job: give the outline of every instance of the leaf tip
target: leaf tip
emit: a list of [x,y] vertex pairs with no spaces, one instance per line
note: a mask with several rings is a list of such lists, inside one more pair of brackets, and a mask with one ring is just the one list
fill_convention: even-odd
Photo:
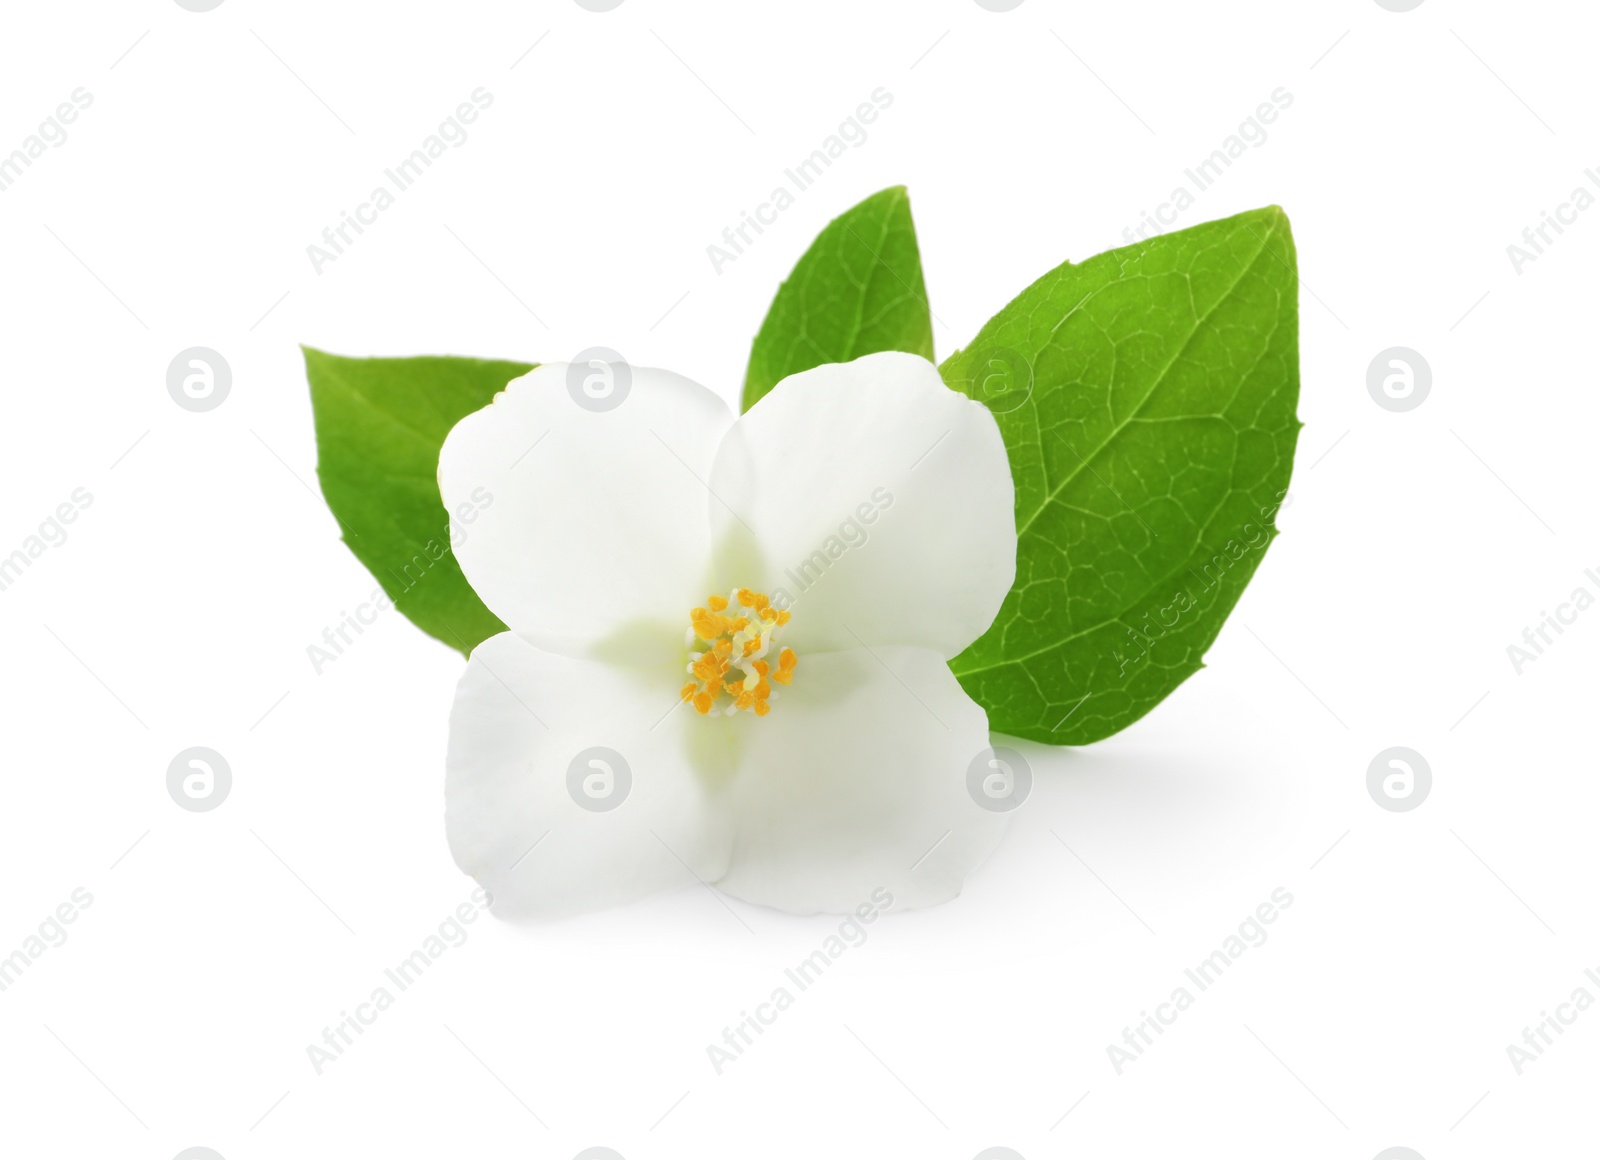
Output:
[[1287,230],[1290,226],[1290,220],[1287,213],[1282,206],[1274,203],[1264,207],[1257,212],[1275,226],[1280,226]]
[[308,376],[312,375],[314,367],[325,366],[335,357],[324,351],[300,342],[299,347]]

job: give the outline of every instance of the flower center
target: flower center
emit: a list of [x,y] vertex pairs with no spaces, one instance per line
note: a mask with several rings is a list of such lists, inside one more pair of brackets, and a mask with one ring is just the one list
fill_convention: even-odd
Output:
[[787,646],[778,652],[776,670],[766,658],[775,647],[782,629],[790,620],[791,612],[773,607],[767,595],[739,587],[726,597],[710,595],[706,606],[692,609],[685,642],[692,651],[698,641],[706,644],[705,652],[690,651],[688,671],[692,678],[679,692],[682,700],[691,702],[701,716],[721,713],[728,716],[745,709],[763,717],[771,710],[772,684],[789,685],[797,665],[797,654]]

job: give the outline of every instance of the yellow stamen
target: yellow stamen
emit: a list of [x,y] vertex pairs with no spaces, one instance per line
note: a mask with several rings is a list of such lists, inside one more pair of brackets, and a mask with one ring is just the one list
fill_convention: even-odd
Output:
[[764,658],[777,644],[777,637],[792,615],[777,608],[767,594],[739,587],[726,596],[710,595],[704,605],[690,610],[692,635],[706,643],[705,651],[694,654],[688,669],[692,679],[680,689],[680,699],[691,702],[699,715],[708,716],[749,710],[763,717],[770,711],[774,684],[790,685],[798,662],[793,649],[783,648],[774,663]]

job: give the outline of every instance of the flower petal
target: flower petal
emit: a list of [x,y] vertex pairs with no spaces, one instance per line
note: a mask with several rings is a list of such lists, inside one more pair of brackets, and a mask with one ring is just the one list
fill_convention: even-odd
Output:
[[734,424],[719,450],[710,480],[712,490],[732,511],[713,500],[712,519],[718,534],[719,574],[793,600],[794,619],[787,642],[802,652],[885,644],[920,645],[952,658],[989,627],[1014,579],[1016,548],[1011,471],[997,424],[987,408],[944,386],[933,364],[914,355],[886,352],[789,376]]
[[546,364],[509,384],[491,405],[464,418],[453,428],[440,451],[439,484],[450,517],[454,552],[474,590],[507,625],[541,647],[570,655],[590,655],[603,645],[615,646],[630,627],[645,623],[670,628],[666,640],[679,644],[688,611],[707,594],[709,543],[706,482],[714,452],[732,417],[719,397],[681,376],[650,368],[630,368],[631,385],[619,404],[604,412],[587,409],[569,389],[567,364]]
[[461,679],[451,716],[446,788],[446,825],[451,851],[458,865],[490,891],[495,912],[504,917],[573,913],[626,903],[658,891],[715,880],[724,872],[730,840],[714,776],[716,754],[693,753],[708,738],[693,712],[669,712],[677,680],[671,672],[639,671],[544,652],[512,633],[501,633],[477,646]]
[[936,904],[956,897],[968,872],[986,858],[1003,836],[1009,815],[982,808],[967,789],[968,767],[989,745],[986,715],[959,687],[940,654],[926,649],[888,647],[802,657],[795,679],[764,719],[739,715],[744,750],[739,771],[730,787],[736,837],[729,868],[717,888],[743,899],[797,913],[846,913],[874,900],[874,891],[888,890],[895,910]]

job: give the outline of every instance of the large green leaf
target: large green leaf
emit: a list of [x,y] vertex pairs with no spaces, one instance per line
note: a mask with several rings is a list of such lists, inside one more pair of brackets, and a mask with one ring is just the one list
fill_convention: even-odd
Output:
[[398,609],[425,631],[465,653],[482,640],[506,628],[469,586],[451,550],[449,520],[437,484],[437,461],[444,438],[460,418],[487,405],[508,382],[532,369],[532,364],[453,357],[352,359],[303,348],[312,398],[318,449],[318,473],[323,493],[352,552],[373,574]]
[[1139,243],[1050,271],[1016,298],[940,368],[948,385],[992,406],[1004,436],[1013,467],[1019,539],[1016,582],[990,630],[950,664],[961,685],[987,710],[994,730],[1055,744],[1083,744],[1108,736],[1143,716],[1196,670],[1276,533],[1273,520],[1287,487],[1298,430],[1298,332],[1296,259],[1288,219],[1272,206]]
[[831,222],[818,236],[780,288],[754,342],[743,392],[742,409],[747,410],[785,377],[824,364],[846,362],[868,354],[892,350],[933,357],[932,326],[907,190],[899,185],[874,194]]

